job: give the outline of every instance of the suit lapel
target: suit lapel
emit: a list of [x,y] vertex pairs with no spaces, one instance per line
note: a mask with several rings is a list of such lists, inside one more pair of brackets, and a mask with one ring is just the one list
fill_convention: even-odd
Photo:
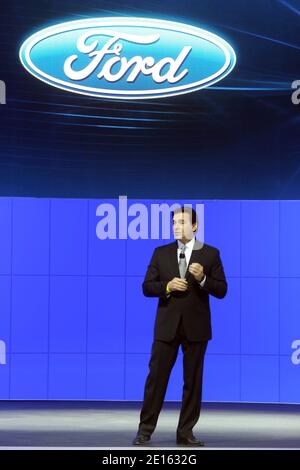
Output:
[[179,267],[178,263],[177,250],[178,245],[176,240],[171,246],[170,262],[172,273],[174,273],[174,277],[180,277]]

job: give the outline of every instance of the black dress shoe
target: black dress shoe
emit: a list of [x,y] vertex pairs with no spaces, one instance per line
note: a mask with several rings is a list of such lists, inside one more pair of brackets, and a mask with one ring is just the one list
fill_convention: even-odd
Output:
[[189,446],[202,447],[205,445],[203,441],[196,439],[193,435],[188,437],[182,436],[181,436],[177,434],[177,445]]
[[150,436],[145,435],[140,433],[138,433],[132,443],[134,445],[144,445],[150,442]]

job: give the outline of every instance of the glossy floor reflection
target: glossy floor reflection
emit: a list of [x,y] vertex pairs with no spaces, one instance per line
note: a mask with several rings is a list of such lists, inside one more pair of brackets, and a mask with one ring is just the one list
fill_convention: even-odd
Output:
[[[26,401],[10,402],[1,401],[0,406],[0,447],[36,447],[125,448],[130,447],[137,430],[141,402],[30,402]],[[205,449],[216,448],[300,448],[300,405],[230,404],[205,403],[200,420],[194,430],[195,435],[205,441],[206,445]],[[164,404],[155,432],[148,447],[155,448],[167,448],[176,447],[176,428],[180,407],[180,403],[170,402]]]

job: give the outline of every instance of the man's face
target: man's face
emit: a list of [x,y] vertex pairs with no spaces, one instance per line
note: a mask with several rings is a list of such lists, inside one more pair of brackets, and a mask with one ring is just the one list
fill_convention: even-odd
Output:
[[197,227],[196,223],[192,225],[190,213],[186,212],[179,212],[174,214],[173,219],[173,228],[174,238],[177,240],[190,240],[194,237],[195,233],[193,231],[193,227],[196,232]]

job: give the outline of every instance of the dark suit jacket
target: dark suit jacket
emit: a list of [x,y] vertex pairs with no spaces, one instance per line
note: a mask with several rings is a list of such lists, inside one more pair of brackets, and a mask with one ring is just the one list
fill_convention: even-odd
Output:
[[179,321],[182,315],[185,333],[190,341],[203,341],[211,339],[211,318],[209,300],[209,294],[221,299],[227,294],[227,284],[220,256],[219,250],[206,244],[202,244],[196,239],[189,264],[196,262],[203,265],[206,279],[203,289],[187,269],[186,277],[188,284],[188,290],[184,292],[172,292],[168,298],[165,290],[167,283],[175,277],[180,277],[177,254],[177,241],[155,249],[142,285],[144,295],[148,297],[159,297],[154,330],[154,340],[170,341],[174,339]]

